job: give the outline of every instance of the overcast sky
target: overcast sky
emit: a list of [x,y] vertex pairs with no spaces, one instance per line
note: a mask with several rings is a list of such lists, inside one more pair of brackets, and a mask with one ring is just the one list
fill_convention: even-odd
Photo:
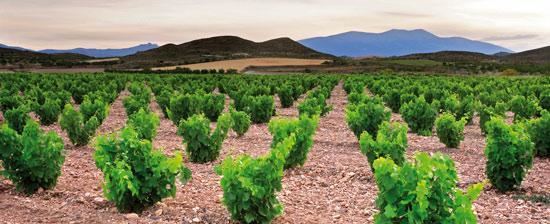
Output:
[[60,0],[0,0],[0,43],[34,49],[88,47],[102,48],[113,47],[125,47],[150,42],[159,44],[172,43],[178,44],[194,39],[218,35],[236,35],[256,41],[262,41],[278,37],[288,36],[296,40],[317,36],[324,36],[349,31],[382,32],[393,28],[404,29],[424,29],[441,36],[460,36],[476,40],[483,40],[518,51],[550,45],[550,1],[544,0],[414,0],[251,0]]

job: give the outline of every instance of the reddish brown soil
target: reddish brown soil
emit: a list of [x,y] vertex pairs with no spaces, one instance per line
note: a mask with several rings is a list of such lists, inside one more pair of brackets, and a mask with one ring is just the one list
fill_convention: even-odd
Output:
[[[222,191],[219,185],[220,177],[214,173],[214,166],[227,156],[247,153],[256,156],[267,153],[272,139],[265,124],[254,124],[244,136],[239,138],[232,131],[224,143],[220,159],[208,164],[185,163],[193,171],[193,179],[184,186],[179,183],[176,198],[169,198],[145,211],[137,217],[117,212],[113,204],[103,199],[101,186],[102,174],[94,165],[92,144],[82,147],[74,147],[57,123],[43,129],[58,132],[66,142],[66,159],[61,176],[56,187],[30,196],[26,196],[16,192],[10,181],[0,178],[0,223],[190,223],[194,222],[211,223],[231,223],[229,214],[220,201]],[[285,207],[284,214],[273,223],[371,223],[376,212],[375,203],[377,188],[365,156],[361,155],[357,140],[345,123],[344,112],[346,96],[340,83],[334,90],[329,102],[335,109],[325,117],[321,118],[314,145],[309,155],[309,159],[303,167],[285,171],[282,191],[278,195]],[[480,223],[550,223],[550,206],[512,198],[518,194],[550,194],[550,159],[537,159],[519,191],[506,194],[498,193],[488,185],[475,205]],[[458,149],[449,149],[439,142],[436,136],[424,137],[409,133],[408,157],[416,151],[443,152],[448,154],[455,160],[460,180],[459,186],[463,188],[470,184],[484,180],[485,159],[483,153],[485,141],[475,118],[474,124],[466,126],[465,139]],[[163,117],[158,105],[154,101],[150,106],[162,119],[154,145],[169,154],[183,149],[182,140],[176,133],[177,128],[171,121]],[[110,115],[99,129],[99,133],[115,132],[124,126],[127,118],[121,101],[128,93],[124,91],[111,107]],[[290,108],[282,109],[277,98],[276,103],[278,116],[297,117],[296,103]],[[398,114],[392,114],[392,120],[403,121]]]

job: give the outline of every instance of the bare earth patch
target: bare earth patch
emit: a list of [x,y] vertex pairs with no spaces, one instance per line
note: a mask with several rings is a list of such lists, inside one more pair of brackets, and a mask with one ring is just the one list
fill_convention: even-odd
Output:
[[[57,124],[42,128],[57,132],[64,138],[66,149],[66,159],[61,176],[56,187],[30,196],[26,196],[16,192],[11,182],[0,177],[0,223],[197,223],[231,223],[229,214],[221,202],[222,191],[219,185],[220,178],[213,170],[226,156],[246,153],[256,156],[264,154],[270,149],[271,137],[265,124],[254,124],[246,134],[239,138],[232,131],[224,143],[220,159],[207,164],[185,163],[193,171],[193,179],[184,186],[179,183],[176,197],[166,199],[135,217],[117,212],[113,204],[103,199],[101,190],[102,174],[94,165],[92,144],[82,147],[74,147]],[[360,153],[358,141],[345,123],[344,108],[346,104],[346,95],[340,83],[334,90],[328,102],[334,106],[333,111],[321,119],[308,160],[303,167],[286,171],[283,180],[283,189],[278,196],[285,206],[284,214],[276,219],[273,223],[372,223],[376,212],[375,203],[377,189],[374,178],[365,156]],[[537,158],[531,170],[518,191],[506,194],[498,193],[488,185],[475,205],[480,223],[534,223],[550,223],[550,206],[513,198],[518,194],[550,194],[550,160]],[[416,151],[441,152],[448,154],[454,159],[460,180],[459,187],[463,188],[485,179],[485,158],[483,154],[486,139],[481,133],[476,117],[474,123],[465,127],[465,139],[457,150],[446,148],[435,136],[425,137],[409,133],[408,157]],[[152,101],[151,108],[162,118],[158,133],[154,141],[155,147],[163,149],[167,155],[183,148],[182,139],[176,134],[177,128],[171,121],[163,116],[157,103]],[[120,130],[125,124],[127,118],[121,100],[128,95],[124,91],[111,107],[110,114],[97,133],[108,133]],[[277,98],[277,115],[283,117],[297,117],[296,103],[290,108],[282,109]],[[392,114],[392,120],[403,122],[398,114]]]
[[319,65],[328,60],[320,59],[306,59],[284,58],[246,58],[248,59],[243,59],[227,60],[210,62],[175,66],[161,67],[153,68],[153,70],[173,70],[177,68],[188,68],[192,70],[209,69],[226,69],[235,69],[242,72],[246,68],[252,66],[291,66],[314,65]]

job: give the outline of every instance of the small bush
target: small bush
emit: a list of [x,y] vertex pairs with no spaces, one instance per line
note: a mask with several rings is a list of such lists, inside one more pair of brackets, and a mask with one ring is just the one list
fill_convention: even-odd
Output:
[[357,106],[351,105],[346,108],[346,122],[357,138],[359,138],[362,133],[366,131],[373,136],[376,136],[380,125],[385,121],[389,121],[391,116],[391,112],[385,108],[383,104],[379,103],[379,104],[372,102],[365,103],[361,103]]
[[36,192],[39,188],[50,189],[56,185],[58,177],[61,175],[61,168],[64,162],[64,144],[61,138],[53,132],[44,133],[38,124],[29,118],[21,136],[17,132],[6,125],[2,126],[0,132],[0,155],[1,165],[4,169],[3,174],[15,184],[17,190],[29,194]]
[[245,105],[244,111],[248,113],[251,117],[251,121],[254,123],[268,123],[275,110],[274,101],[273,96],[262,95],[260,96],[244,96],[243,100]]
[[392,111],[392,112],[397,113],[399,112],[401,105],[401,94],[399,90],[394,89],[390,89],[383,97],[386,104]]
[[148,112],[142,109],[138,112],[130,116],[128,120],[128,124],[133,127],[137,134],[139,139],[145,139],[151,141],[153,140],[157,133],[157,128],[160,123],[160,119],[156,114],[152,112]]
[[381,157],[392,159],[397,165],[401,165],[405,160],[405,153],[408,145],[407,140],[407,134],[408,128],[405,124],[384,122],[380,126],[380,128],[375,139],[366,131],[361,134],[359,143],[361,151],[367,158],[373,172],[374,172],[373,162],[377,159]]
[[79,108],[79,110],[82,114],[84,120],[88,120],[92,117],[96,117],[98,119],[99,123],[103,122],[107,116],[109,112],[109,105],[102,100],[100,99],[96,99],[92,101],[88,96],[85,96],[83,101]]
[[59,114],[61,113],[61,107],[58,100],[51,98],[46,98],[44,104],[39,106],[37,110],[35,111],[37,115],[38,115],[40,119],[40,123],[43,125],[50,125],[56,122],[57,122]]
[[251,124],[251,120],[249,115],[246,113],[241,111],[237,111],[232,109],[230,112],[231,118],[233,122],[232,129],[236,132],[239,137],[243,136],[248,130]]
[[528,128],[529,133],[532,141],[534,142],[536,151],[536,155],[542,157],[550,157],[550,112],[544,110],[541,117],[533,120],[529,121]]
[[283,108],[287,108],[292,106],[294,102],[293,91],[292,87],[286,84],[283,85],[277,89],[277,94],[280,100],[281,104]]
[[462,140],[464,139],[464,127],[467,121],[463,117],[463,119],[457,121],[453,115],[449,113],[444,113],[437,118],[435,122],[436,129],[437,135],[440,141],[446,145],[446,147],[453,148],[457,148]]
[[30,118],[29,114],[29,109],[26,105],[22,105],[18,107],[4,111],[4,116],[10,128],[14,129],[17,133],[21,134],[25,125]]
[[193,115],[201,113],[201,99],[200,95],[196,94],[182,94],[180,95],[176,95],[170,99],[170,104],[167,110],[168,117],[172,120],[175,125],[179,124],[183,120],[187,119]]
[[87,145],[90,140],[91,136],[95,134],[96,129],[98,128],[100,124],[97,118],[93,115],[88,121],[84,120],[83,115],[79,112],[75,110],[71,104],[66,104],[62,114],[60,118],[60,125],[62,130],[66,131],[68,135],[70,140],[74,145],[79,146]]
[[318,125],[319,117],[317,116],[310,117],[306,116],[302,116],[298,119],[279,119],[271,120],[268,127],[269,131],[273,137],[272,146],[273,148],[279,143],[283,141],[293,134],[297,140],[287,156],[284,168],[287,169],[303,165],[307,159],[307,155],[313,144],[313,138]]
[[186,151],[191,161],[197,163],[204,163],[216,160],[219,156],[223,141],[227,136],[228,130],[232,125],[231,115],[227,114],[222,114],[218,119],[216,128],[211,134],[210,125],[210,121],[204,115],[200,114],[198,115],[194,115],[187,119],[181,122],[178,128],[178,135],[183,136],[183,141],[186,145]]
[[507,105],[506,104],[498,101],[494,107],[482,105],[479,111],[480,121],[480,128],[482,132],[482,133],[486,134],[487,133],[486,124],[491,118],[496,116],[504,118],[505,117],[505,113],[507,109]]
[[201,105],[201,110],[207,118],[215,122],[223,111],[225,106],[225,95],[219,94],[205,94],[202,96]]
[[529,119],[535,115],[537,113],[538,109],[538,104],[536,99],[530,97],[529,99],[523,96],[515,96],[510,100],[509,105],[510,110],[514,113],[514,122],[516,122],[524,120]]
[[426,153],[418,153],[414,155],[415,162],[406,162],[401,166],[396,165],[391,159],[382,157],[374,161],[375,177],[379,191],[375,206],[380,210],[374,217],[374,223],[477,223],[477,218],[472,207],[472,202],[476,200],[483,189],[483,183],[471,185],[464,193],[457,187],[458,179],[453,161],[447,156],[437,153],[431,157]]
[[486,169],[486,173],[493,186],[502,191],[508,191],[520,186],[522,181],[528,170],[532,167],[534,146],[527,134],[517,126],[511,126],[506,124],[503,119],[494,116],[486,125],[488,133],[487,144],[485,150],[485,154],[487,158]]
[[295,137],[289,137],[277,145],[270,151],[268,155],[254,159],[246,154],[235,158],[229,156],[215,169],[217,174],[222,176],[220,183],[223,190],[223,203],[228,209],[232,219],[236,220],[243,223],[269,223],[283,212],[283,207],[277,198],[276,193],[282,189],[281,181],[283,176],[283,168],[285,164],[285,159],[295,143]]
[[181,180],[184,182],[190,178],[190,172],[183,164],[183,160],[180,153],[176,153],[174,157],[169,158],[160,151],[154,149],[150,141],[139,139],[137,134],[130,126],[122,130],[120,136],[111,135],[103,136],[99,136],[95,145],[96,150],[94,156],[96,166],[102,171],[104,176],[103,191],[107,200],[114,202],[118,210],[122,212],[140,212],[164,198],[171,196],[175,196],[176,190],[176,186],[175,181],[177,176],[181,174]]
[[432,130],[437,114],[437,110],[435,106],[428,104],[422,95],[419,98],[403,105],[400,111],[404,119],[407,123],[413,132],[425,136],[429,136],[432,134]]

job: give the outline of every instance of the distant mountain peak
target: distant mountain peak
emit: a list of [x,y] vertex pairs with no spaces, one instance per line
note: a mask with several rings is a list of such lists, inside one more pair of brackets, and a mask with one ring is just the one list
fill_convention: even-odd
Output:
[[418,53],[429,53],[443,51],[468,51],[489,54],[494,54],[498,52],[512,52],[511,50],[490,43],[472,40],[461,37],[440,37],[424,29],[414,29],[410,30],[402,29],[393,29],[379,33],[371,33],[367,32],[351,31],[329,36],[321,37],[317,37],[301,40],[300,43],[317,51],[338,56],[349,56],[353,57],[370,56],[380,56],[384,57],[395,56],[400,56]]
[[80,48],[68,49],[64,50],[50,49],[41,50],[38,52],[50,54],[69,53],[73,53],[85,55],[92,57],[101,58],[117,57],[121,57],[134,54],[141,51],[145,51],[159,47],[157,44],[149,43],[145,43],[147,44],[142,44],[135,46],[127,48],[119,48],[121,49],[113,48],[102,49],[90,48]]

